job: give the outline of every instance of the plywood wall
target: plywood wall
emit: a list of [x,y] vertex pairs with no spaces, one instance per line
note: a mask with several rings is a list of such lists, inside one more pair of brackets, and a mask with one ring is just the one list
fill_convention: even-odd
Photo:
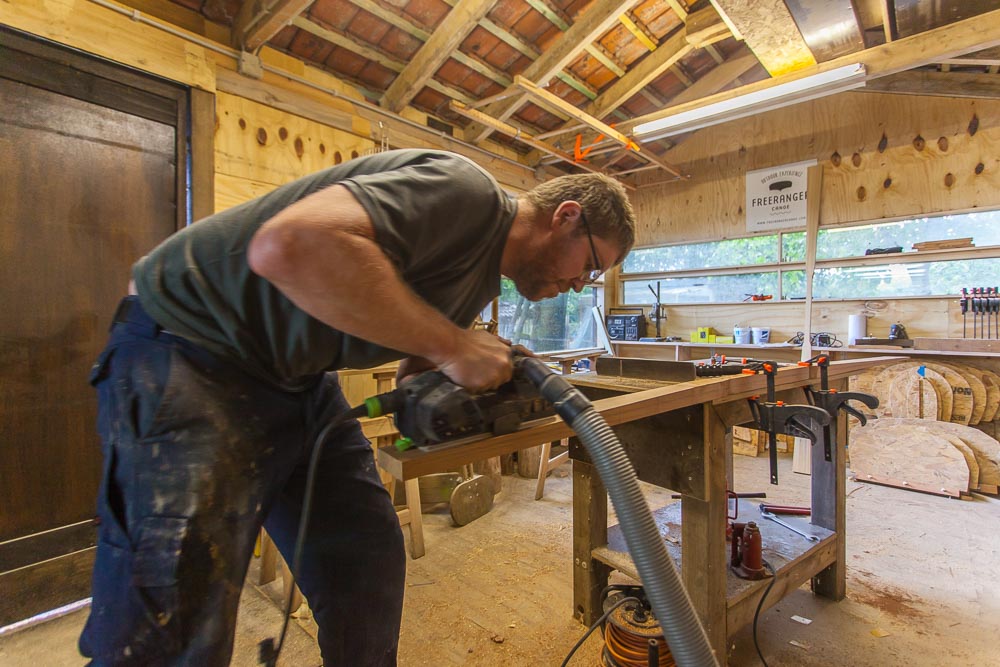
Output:
[[267,192],[282,184],[372,151],[376,145],[371,140],[340,130],[237,96],[218,92],[216,98],[216,117],[217,121],[215,145],[216,191],[216,210],[222,210]]
[[820,221],[825,226],[849,222],[913,216],[957,210],[1000,207],[1000,101],[849,92],[695,132],[666,154],[667,159],[689,171],[691,180],[652,186],[650,175],[633,196],[638,218],[637,244],[641,246],[747,236],[744,209],[746,171],[815,158],[824,169]]
[[[853,92],[802,104],[693,133],[667,154],[667,159],[691,172],[690,181],[655,185],[649,175],[633,197],[638,219],[637,245],[646,246],[747,236],[744,211],[746,171],[815,158],[823,170],[820,226],[1000,206],[1000,101]],[[734,324],[773,327],[775,340],[785,340],[804,328],[804,303],[763,303],[670,307],[662,332],[686,338],[697,326],[711,326],[728,333]],[[870,334],[886,337],[891,323],[904,322],[911,336],[962,337],[962,321],[956,299],[891,299],[869,322]],[[848,316],[861,311],[863,301],[821,301],[814,304],[812,332],[828,331],[846,340]]]

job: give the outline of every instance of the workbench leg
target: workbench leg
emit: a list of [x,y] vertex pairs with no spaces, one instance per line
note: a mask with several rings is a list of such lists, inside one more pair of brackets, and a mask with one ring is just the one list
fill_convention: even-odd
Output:
[[573,459],[572,463],[573,485],[573,547],[574,617],[584,625],[591,626],[602,613],[600,594],[607,585],[611,568],[591,557],[594,548],[607,545],[607,492],[592,464]]
[[[833,461],[826,461],[822,442],[812,446],[811,467],[811,523],[836,532],[836,561],[812,578],[812,588],[815,594],[839,601],[846,597],[846,415],[841,412],[831,424],[831,438],[834,444],[831,448]],[[846,390],[846,382],[840,382],[839,390]]]
[[725,663],[727,637],[727,609],[726,588],[728,551],[725,537],[727,517],[726,474],[726,426],[710,404],[704,407],[704,440],[706,448],[706,471],[708,486],[708,499],[704,501],[688,496],[682,496],[681,544],[682,552],[682,576],[684,584],[703,623],[711,645],[721,664]]
[[423,537],[420,494],[418,477],[404,482],[406,501],[409,512],[409,532],[410,536],[411,558],[416,559],[421,557],[425,554],[424,535]]

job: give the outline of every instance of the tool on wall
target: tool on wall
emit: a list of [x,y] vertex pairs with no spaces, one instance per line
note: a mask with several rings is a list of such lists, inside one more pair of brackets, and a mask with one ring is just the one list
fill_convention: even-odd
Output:
[[810,404],[823,410],[828,416],[828,421],[823,426],[824,450],[824,457],[826,461],[832,461],[833,433],[830,424],[830,420],[835,420],[840,409],[857,418],[863,427],[867,422],[867,416],[863,413],[850,405],[848,401],[857,400],[872,410],[879,406],[879,400],[876,396],[861,392],[840,392],[830,388],[828,373],[830,361],[828,356],[821,354],[799,363],[800,366],[806,366],[817,365],[820,370],[820,389],[816,390],[809,386],[804,389],[807,399]]
[[961,288],[960,309],[963,319],[963,338],[968,338],[967,322],[968,314],[972,314],[973,325],[972,338],[981,339],[995,339],[1000,338],[1000,288],[995,287],[981,287]]
[[781,433],[806,438],[815,444],[817,436],[813,429],[813,423],[825,426],[830,423],[830,416],[826,411],[811,405],[787,405],[782,401],[777,401],[775,394],[775,377],[777,370],[776,362],[766,361],[761,364],[761,371],[750,369],[742,371],[747,374],[763,373],[766,378],[767,392],[765,401],[754,395],[749,400],[750,409],[758,429],[768,433],[770,470],[770,483],[776,485],[778,481],[777,434]]

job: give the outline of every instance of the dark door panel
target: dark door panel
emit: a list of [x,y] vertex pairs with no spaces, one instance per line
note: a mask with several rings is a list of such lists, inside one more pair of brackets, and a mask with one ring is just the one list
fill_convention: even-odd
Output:
[[[135,73],[0,31],[0,121],[0,589],[9,592],[0,608],[0,625],[81,597],[89,587],[88,521],[93,517],[102,460],[95,427],[96,399],[86,378],[105,341],[110,320],[119,299],[126,294],[131,264],[175,230],[184,218],[184,164],[186,91],[153,80],[154,93],[135,88],[142,78]],[[45,589],[44,581],[58,571],[61,584]]]

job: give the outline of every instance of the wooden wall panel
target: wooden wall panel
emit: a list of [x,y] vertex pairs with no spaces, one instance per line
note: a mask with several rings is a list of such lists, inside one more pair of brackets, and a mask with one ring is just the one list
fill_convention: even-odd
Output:
[[790,107],[695,132],[665,156],[691,173],[691,181],[656,185],[648,175],[634,196],[639,223],[638,246],[746,236],[744,211],[745,173],[750,170],[815,158],[824,169],[820,225],[921,215],[955,210],[1000,207],[1000,101],[851,92]]
[[351,158],[374,148],[374,143],[370,140],[305,119],[244,98],[219,92],[217,96],[216,107],[218,122],[215,145],[217,174],[271,184],[277,186]]
[[3,24],[124,64],[208,91],[215,90],[215,67],[206,49],[157,29],[132,20],[127,16],[83,0],[4,0]]

